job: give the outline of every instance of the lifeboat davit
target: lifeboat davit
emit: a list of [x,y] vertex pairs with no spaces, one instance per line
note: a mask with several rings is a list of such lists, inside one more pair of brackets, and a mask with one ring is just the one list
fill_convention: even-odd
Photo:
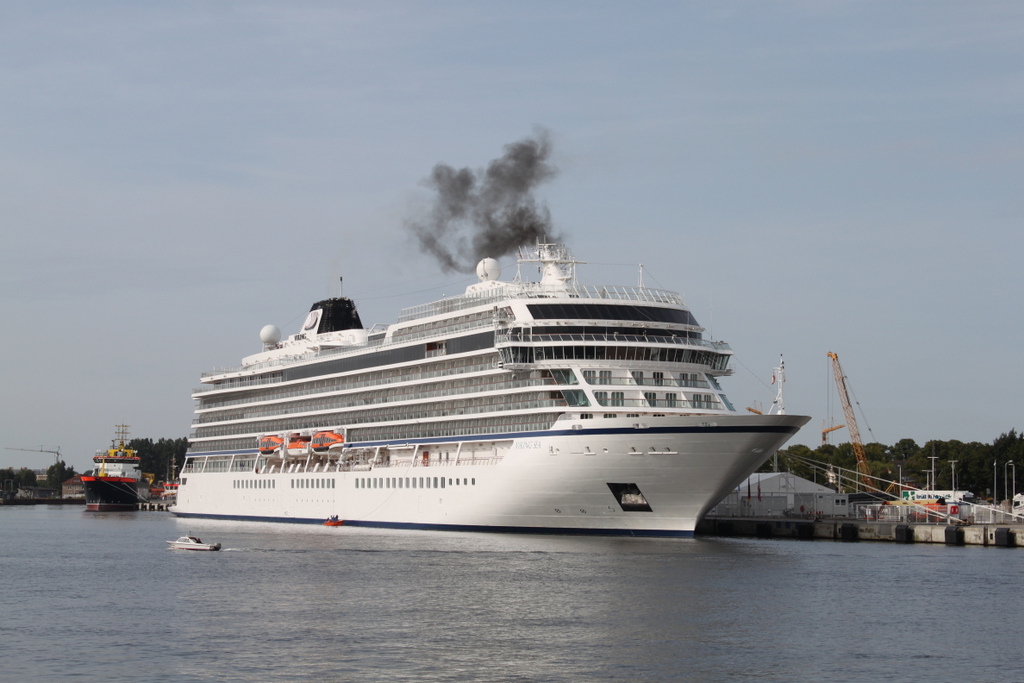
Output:
[[304,455],[308,453],[311,439],[309,436],[292,435],[287,444],[287,450],[289,455]]
[[323,452],[333,447],[341,446],[344,442],[344,438],[342,435],[332,431],[322,431],[314,434],[311,441],[312,449],[316,452]]
[[270,455],[278,451],[285,441],[280,437],[271,435],[262,437],[259,442],[259,451],[265,455]]

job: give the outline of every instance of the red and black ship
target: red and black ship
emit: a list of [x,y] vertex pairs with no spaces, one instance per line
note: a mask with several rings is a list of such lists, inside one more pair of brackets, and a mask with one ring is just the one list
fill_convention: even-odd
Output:
[[94,457],[95,469],[81,477],[85,493],[87,510],[99,511],[137,510],[137,503],[145,498],[146,483],[141,476],[139,455],[127,445],[128,425],[117,425],[117,435],[110,449],[98,451]]

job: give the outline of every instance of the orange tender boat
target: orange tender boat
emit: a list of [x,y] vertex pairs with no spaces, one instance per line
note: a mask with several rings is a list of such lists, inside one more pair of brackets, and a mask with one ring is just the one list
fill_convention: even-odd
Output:
[[307,436],[294,435],[289,438],[287,445],[287,450],[289,455],[303,455],[307,454],[311,439],[311,437]]
[[334,446],[340,445],[344,443],[344,438],[342,435],[332,431],[321,431],[314,434],[311,441],[311,444],[314,451],[319,452],[325,451]]
[[270,455],[279,450],[284,442],[283,439],[277,436],[270,435],[262,437],[259,442],[259,451],[263,454]]

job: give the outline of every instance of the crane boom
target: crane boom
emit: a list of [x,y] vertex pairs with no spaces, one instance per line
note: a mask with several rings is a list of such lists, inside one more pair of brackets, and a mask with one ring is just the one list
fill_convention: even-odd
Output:
[[831,361],[838,392],[844,413],[852,445],[857,462],[857,466],[861,481],[867,490],[877,490],[871,479],[867,463],[865,450],[861,440],[855,416],[849,397],[846,380],[839,361],[838,355],[832,352],[827,352]]
[[59,463],[61,460],[60,449],[58,446],[56,450],[46,449],[41,447],[37,449],[29,448],[6,447],[7,450],[13,450],[35,452],[49,453],[55,455],[55,463]]
[[841,424],[830,427],[822,429],[822,446],[826,445],[827,441],[827,435],[831,432],[845,427],[845,424]]

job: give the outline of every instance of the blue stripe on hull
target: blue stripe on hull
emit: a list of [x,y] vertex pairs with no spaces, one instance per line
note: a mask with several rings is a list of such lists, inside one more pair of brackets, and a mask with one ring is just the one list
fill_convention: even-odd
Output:
[[[382,522],[351,520],[344,520],[343,526],[390,529],[451,531],[497,533],[537,534],[544,535],[607,536],[655,537],[694,538],[694,531],[666,530],[551,528],[537,527],[438,524]],[[323,525],[324,519],[269,517],[242,515],[223,515],[171,512],[176,516],[186,518],[197,518],[236,521]]]

